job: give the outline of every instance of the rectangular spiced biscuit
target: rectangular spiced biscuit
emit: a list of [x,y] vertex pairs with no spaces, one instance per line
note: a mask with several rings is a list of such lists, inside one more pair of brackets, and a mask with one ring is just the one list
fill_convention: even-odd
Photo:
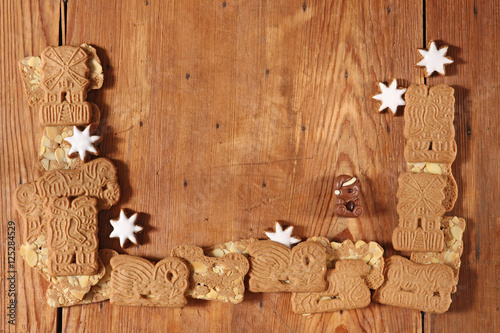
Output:
[[438,252],[442,250],[443,246],[443,233],[440,229],[440,224],[441,216],[445,213],[445,208],[442,203],[445,197],[444,190],[447,182],[445,178],[441,175],[426,173],[420,173],[406,172],[401,174],[398,180],[399,186],[397,194],[398,203],[397,210],[399,217],[399,225],[394,229],[392,240],[394,248],[399,251],[408,251],[419,252],[432,251]]
[[174,307],[184,307],[187,303],[185,293],[189,286],[189,276],[190,272],[188,266],[182,259],[174,257],[168,257],[154,264],[144,258],[127,255],[119,255],[113,257],[110,262],[112,268],[109,289],[109,295],[111,304],[131,306]]
[[453,123],[454,117],[454,89],[444,84],[434,86],[429,89],[425,84],[411,85],[407,90],[405,96],[406,105],[404,115],[405,121],[404,130],[404,134],[407,140],[404,152],[405,158],[408,163],[428,162],[439,163],[447,163],[451,164],[455,159],[457,151],[456,143],[454,139],[455,135],[455,131]]
[[373,296],[373,301],[384,304],[413,309],[433,313],[443,313],[447,311],[451,303],[451,294],[454,283],[454,278],[452,269],[446,265],[442,264],[418,264],[400,256],[392,256],[386,260],[385,280],[382,286],[376,290]]
[[306,292],[323,291],[326,287],[325,275],[326,273],[326,253],[324,247],[318,243],[310,241],[302,242],[297,245],[292,249],[280,243],[269,240],[264,240],[249,244],[247,248],[249,255],[250,267],[248,283],[250,292]]
[[191,270],[190,281],[190,286],[187,292],[187,296],[193,298],[226,302],[230,302],[236,304],[243,301],[245,289],[244,279],[249,269],[249,264],[247,259],[244,255],[237,253],[228,253],[219,258],[206,256],[201,247],[187,245],[183,245],[174,248],[172,251],[172,256],[181,258],[187,262]]
[[366,267],[366,263],[362,260],[345,259],[337,261],[334,269],[328,269],[326,275],[328,286],[323,292],[297,293],[293,293],[292,298],[292,308],[295,313],[302,314],[330,312],[352,309],[362,308],[368,306],[371,301],[371,292],[364,280],[368,272]]

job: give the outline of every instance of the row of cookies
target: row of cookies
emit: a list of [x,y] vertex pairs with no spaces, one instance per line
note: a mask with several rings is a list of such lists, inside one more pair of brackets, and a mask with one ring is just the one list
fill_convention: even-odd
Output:
[[403,153],[408,164],[408,171],[401,174],[398,179],[399,187],[397,191],[399,223],[393,233],[392,241],[394,249],[410,253],[409,259],[401,256],[387,258],[384,283],[374,294],[374,300],[380,303],[438,313],[447,311],[451,303],[451,296],[456,290],[463,246],[463,234],[465,227],[465,220],[457,217],[443,217],[444,212],[452,210],[458,194],[456,183],[451,172],[451,165],[456,156],[455,132],[453,123],[454,115],[454,89],[444,84],[429,88],[425,85],[412,85],[407,89],[406,97],[404,134],[407,142]]
[[40,121],[43,128],[38,167],[44,174],[33,182],[21,184],[14,193],[14,202],[17,210],[25,221],[24,242],[20,249],[21,254],[30,266],[39,272],[50,284],[47,292],[51,305],[78,303],[102,282],[109,270],[110,254],[108,250],[98,251],[98,224],[97,215],[100,210],[108,209],[119,201],[120,195],[116,169],[112,162],[101,157],[87,163],[87,153],[99,154],[93,145],[100,137],[92,135],[100,121],[100,112],[97,106],[86,101],[88,90],[101,88],[103,81],[102,68],[95,49],[85,43],[78,47],[67,46],[46,48],[39,57],[29,57],[20,61],[19,66],[29,104],[39,108]]
[[[299,314],[309,314],[361,308],[368,306],[372,300],[379,303],[414,308],[423,311],[441,313],[449,309],[453,282],[450,278],[451,268],[424,256],[420,259],[424,264],[415,263],[403,257],[393,256],[384,261],[382,248],[378,243],[346,240],[342,243],[332,242],[323,237],[312,237],[290,249],[291,239],[283,237],[283,233],[278,239],[271,236],[269,240],[246,239],[222,244],[205,249],[194,246],[180,246],[173,249],[172,256],[154,265],[143,258],[121,255],[111,260],[112,271],[109,295],[112,304],[141,306],[183,306],[187,301],[181,296],[185,287],[185,297],[208,300],[236,303],[243,301],[245,289],[251,292],[291,292],[292,311]],[[461,235],[455,233],[454,217],[444,228],[453,245],[461,244]],[[177,271],[171,269],[173,258],[177,258]],[[416,297],[407,289],[412,287]],[[169,263],[168,269],[164,267],[165,261]],[[188,266],[180,265],[183,260]],[[276,230],[282,230],[278,223]],[[177,297],[171,300],[172,294]],[[174,282],[179,286],[176,290]]]
[[[205,249],[185,245],[174,248],[170,256],[160,261],[156,265],[143,258],[118,254],[112,250],[104,249],[99,251],[99,257],[104,269],[94,276],[60,277],[54,279],[46,293],[49,304],[54,307],[68,306],[102,301],[110,298],[112,304],[134,306],[155,306],[182,307],[187,303],[186,297],[226,302],[236,304],[243,301],[245,288],[252,292],[292,292],[292,310],[300,314],[319,313],[366,307],[372,300],[370,289],[375,290],[373,300],[380,303],[404,306],[409,304],[398,304],[398,297],[407,285],[418,286],[420,298],[412,301],[429,298],[432,302],[421,304],[417,301],[413,308],[430,312],[444,312],[451,302],[447,272],[450,268],[424,257],[420,260],[429,260],[430,265],[415,264],[402,257],[393,256],[384,263],[382,247],[374,242],[353,241],[347,240],[342,243],[332,242],[323,237],[312,237],[291,249],[278,241],[249,239],[225,243]],[[456,225],[451,220],[446,229],[448,237],[454,239]],[[26,253],[30,250],[22,247],[21,252],[28,261]],[[385,275],[389,283],[384,282]]]
[[184,245],[176,247],[172,250],[171,255],[155,264],[143,258],[126,255],[118,255],[112,250],[100,250],[99,255],[105,267],[104,275],[90,287],[86,295],[80,297],[68,296],[52,286],[47,292],[47,298],[50,305],[56,307],[102,301],[109,298],[112,304],[132,306],[150,306],[181,307],[187,304],[187,297],[192,298],[225,302],[236,304],[243,301],[245,290],[252,292],[292,292],[292,308],[294,312],[301,314],[335,311],[365,307],[371,302],[371,289],[377,289],[383,282],[384,259],[382,247],[374,242],[367,243],[360,241],[354,243],[348,239],[342,243],[332,242],[323,237],[311,237],[306,242],[301,242],[292,248],[274,240],[245,239],[218,245],[205,249],[196,246]]
[[444,213],[452,209],[458,196],[457,186],[451,171],[451,164],[456,156],[456,143],[454,139],[455,132],[453,123],[454,117],[454,89],[444,84],[439,85],[429,88],[424,84],[410,86],[406,93],[405,119],[404,134],[407,140],[404,151],[404,155],[410,170],[400,175],[399,180],[399,188],[397,192],[399,223],[393,234],[393,245],[396,250],[402,251],[425,252],[440,252],[443,248],[444,238],[443,233],[440,229],[440,221]]

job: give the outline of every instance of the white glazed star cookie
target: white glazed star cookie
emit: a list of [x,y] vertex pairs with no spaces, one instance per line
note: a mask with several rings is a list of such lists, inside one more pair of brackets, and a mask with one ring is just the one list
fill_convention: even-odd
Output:
[[381,101],[382,103],[378,111],[380,112],[387,108],[389,108],[391,112],[395,115],[399,106],[403,106],[406,104],[402,97],[402,95],[406,92],[406,88],[398,89],[397,87],[397,83],[396,79],[392,79],[391,83],[387,86],[383,83],[379,81],[379,85],[381,93],[374,96],[371,98]]
[[445,66],[454,62],[452,58],[445,56],[449,46],[444,46],[439,49],[438,50],[435,41],[430,41],[427,50],[423,49],[418,49],[419,53],[421,54],[422,58],[416,65],[418,67],[425,67],[426,71],[426,77],[430,77],[434,72],[438,72],[440,75],[445,76]]
[[292,244],[300,243],[301,239],[293,236],[292,237],[293,227],[294,226],[289,226],[284,230],[280,223],[277,220],[275,226],[275,231],[264,231],[264,232],[269,239],[273,241],[278,242],[290,248]]
[[75,125],[73,128],[73,135],[68,137],[64,138],[64,140],[70,143],[71,147],[68,152],[68,156],[71,157],[77,152],[81,160],[85,162],[87,151],[95,155],[98,155],[98,151],[93,144],[97,142],[101,139],[100,136],[90,136],[90,126],[89,124],[82,132]]
[[125,214],[123,208],[120,212],[120,217],[116,220],[109,220],[114,229],[110,235],[110,238],[120,238],[120,245],[122,248],[126,240],[130,240],[133,243],[137,245],[137,241],[134,233],[142,231],[142,227],[134,224],[137,218],[138,213],[134,213],[129,219]]

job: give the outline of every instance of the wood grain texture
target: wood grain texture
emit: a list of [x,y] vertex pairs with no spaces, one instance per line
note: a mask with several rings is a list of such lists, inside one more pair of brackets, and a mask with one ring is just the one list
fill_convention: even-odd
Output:
[[[244,302],[237,305],[191,300],[184,309],[128,308],[102,303],[68,308],[61,310],[61,331],[157,332],[166,330],[178,332],[412,332],[450,331],[478,327],[491,332],[497,327],[499,247],[492,242],[500,233],[498,212],[499,175],[498,98],[498,68],[493,61],[498,47],[498,7],[478,1],[475,16],[472,1],[463,0],[460,6],[450,1],[425,1],[425,35],[423,1],[306,1],[302,0],[246,1],[220,0],[124,1],[116,0],[46,1],[32,2],[2,1],[1,8],[0,54],[2,82],[13,82],[0,88],[0,109],[6,120],[0,127],[1,169],[0,212],[3,222],[14,219],[21,228],[22,224],[9,199],[18,183],[36,179],[35,163],[41,131],[36,110],[28,108],[15,62],[28,54],[38,55],[46,45],[58,45],[60,32],[62,42],[72,46],[85,42],[96,46],[105,72],[104,88],[89,93],[89,101],[96,103],[102,111],[100,154],[115,161],[124,195],[119,205],[99,214],[100,247],[157,260],[167,256],[175,245],[187,244],[206,246],[240,238],[257,237],[277,219],[295,225],[299,237],[321,235],[336,239],[372,240],[381,243],[389,256],[395,253],[390,242],[393,228],[397,226],[396,197],[398,174],[406,169],[404,158],[403,118],[375,112],[379,105],[369,97],[377,92],[376,82],[396,78],[401,86],[424,82],[422,73],[414,65],[425,39],[434,38],[453,46],[449,53],[458,63],[448,67],[448,77],[427,79],[429,84],[448,83],[456,89],[457,140],[459,151],[453,170],[461,193],[453,213],[469,220],[460,283],[449,313],[438,316],[373,303],[365,309],[320,315],[302,316],[291,313],[290,294],[246,294]],[[34,271],[18,260],[18,327],[2,324],[6,331],[55,331],[57,314],[44,303],[45,285]],[[337,218],[333,212],[333,178],[342,173],[357,175],[361,182],[364,213],[360,219]],[[141,212],[138,222],[146,228],[139,240],[142,246],[120,248],[117,239],[109,240],[109,219],[117,216],[121,207]],[[493,193],[491,197],[479,197],[476,193]],[[0,235],[5,240],[6,227],[1,228]]]
[[38,110],[29,106],[22,89],[22,82],[18,70],[18,61],[31,54],[38,54],[49,45],[57,45],[59,40],[59,1],[46,1],[42,7],[38,1],[0,1],[0,74],[1,78],[0,91],[0,114],[4,120],[0,126],[0,213],[1,219],[0,238],[3,244],[0,248],[1,276],[0,294],[2,299],[0,313],[1,319],[0,332],[18,332],[37,331],[49,332],[56,331],[57,311],[47,306],[44,297],[47,284],[38,273],[23,263],[19,252],[16,253],[16,288],[17,294],[16,325],[9,325],[7,315],[7,305],[10,300],[7,290],[10,286],[7,279],[10,275],[7,263],[8,221],[16,221],[15,240],[17,250],[21,244],[23,228],[20,217],[13,208],[11,198],[14,191],[20,183],[35,180],[39,175],[35,163],[41,132],[38,119]]

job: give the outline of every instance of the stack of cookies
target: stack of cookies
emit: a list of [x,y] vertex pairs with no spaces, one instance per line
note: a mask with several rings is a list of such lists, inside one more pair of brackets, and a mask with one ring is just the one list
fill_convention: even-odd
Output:
[[399,256],[388,258],[385,274],[385,283],[374,293],[374,300],[381,303],[417,309],[428,312],[442,313],[448,309],[451,302],[451,293],[456,291],[461,256],[463,248],[462,236],[465,228],[465,220],[457,217],[443,217],[444,213],[452,209],[457,198],[457,186],[451,171],[451,165],[456,156],[456,144],[454,138],[454,89],[444,84],[429,88],[425,85],[411,85],[406,92],[405,122],[404,133],[407,140],[404,156],[408,164],[408,171],[400,175],[399,182],[397,211],[399,216],[399,224],[394,231],[392,239],[395,250],[410,252],[410,260]]
[[[85,44],[79,47],[64,46],[46,48],[40,57],[30,57],[20,61],[20,69],[30,104],[39,108],[41,125],[44,127],[39,156],[39,167],[44,174],[35,181],[23,184],[15,191],[14,200],[17,209],[25,221],[24,232],[25,242],[19,251],[30,266],[35,268],[50,283],[47,293],[49,304],[53,306],[66,306],[83,302],[85,298],[101,298],[104,280],[99,287],[95,287],[106,275],[110,260],[116,253],[110,250],[98,251],[98,212],[118,203],[120,195],[116,168],[110,160],[100,158],[87,162],[87,152],[98,154],[93,144],[99,137],[90,135],[98,126],[100,119],[99,107],[86,101],[87,90],[101,88],[103,81],[102,69],[94,48]],[[89,293],[92,287],[96,293]]]

